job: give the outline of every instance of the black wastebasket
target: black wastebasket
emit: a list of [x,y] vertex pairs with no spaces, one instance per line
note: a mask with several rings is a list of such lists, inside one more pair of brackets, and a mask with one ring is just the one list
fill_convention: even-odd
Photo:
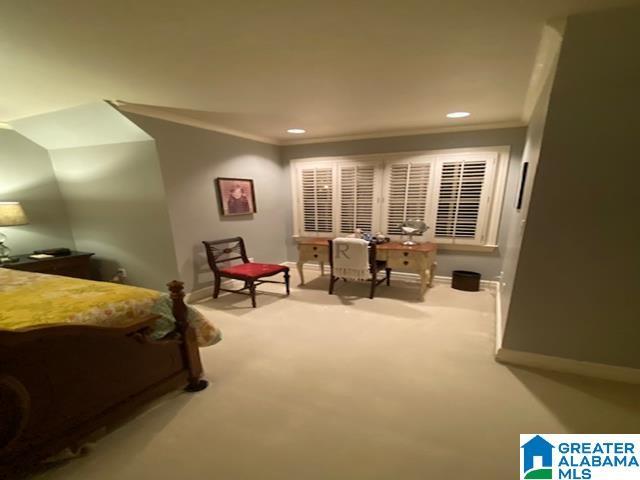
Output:
[[465,291],[479,291],[480,282],[481,276],[479,273],[469,271],[457,270],[452,272],[452,288]]

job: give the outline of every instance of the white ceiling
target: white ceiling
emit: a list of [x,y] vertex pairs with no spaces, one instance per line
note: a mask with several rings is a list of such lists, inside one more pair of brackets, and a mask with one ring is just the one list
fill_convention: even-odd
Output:
[[[307,128],[306,138],[316,138],[525,121],[523,109],[544,21],[573,13],[637,2],[625,0],[264,0],[253,1],[95,0],[0,0],[0,121],[7,121],[103,99],[118,99],[128,103],[150,105],[155,111],[277,141],[290,139],[287,127]],[[469,119],[449,120],[444,114],[458,109],[473,112]]]

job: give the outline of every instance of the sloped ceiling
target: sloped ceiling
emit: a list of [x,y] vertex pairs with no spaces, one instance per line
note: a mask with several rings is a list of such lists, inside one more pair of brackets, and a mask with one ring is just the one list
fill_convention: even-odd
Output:
[[48,150],[54,150],[61,149],[149,140],[154,140],[150,136],[127,118],[106,102],[93,102],[88,104],[34,116],[24,118],[11,122],[12,127],[19,133],[35,143]]
[[[105,99],[172,109],[172,113],[277,141],[288,140],[287,128],[300,126],[308,129],[307,139],[430,128],[526,121],[524,106],[543,25],[549,19],[583,11],[633,3],[626,0],[328,0],[210,1],[138,0],[134,2],[107,0],[25,0],[4,2],[0,19],[0,80],[0,122]],[[473,112],[467,120],[447,120],[445,114],[458,109]]]

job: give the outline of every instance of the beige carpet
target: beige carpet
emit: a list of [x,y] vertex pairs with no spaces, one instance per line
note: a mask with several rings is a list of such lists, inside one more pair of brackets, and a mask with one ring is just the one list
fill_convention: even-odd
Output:
[[[269,294],[259,295],[259,309],[251,309],[248,298],[230,294],[198,306],[224,330],[223,343],[201,351],[211,386],[199,394],[174,394],[98,442],[89,454],[41,474],[38,478],[72,480],[89,479],[272,480],[359,479],[410,480],[467,478],[499,480],[516,479],[519,453],[518,434],[538,432],[640,432],[640,388],[498,365],[493,361],[494,329],[494,299],[489,292],[460,292],[439,284],[427,293],[424,303],[416,301],[416,285],[397,283],[391,287],[380,287],[378,299],[368,300],[366,285],[339,284],[337,296],[326,295],[327,280],[309,272],[309,286],[294,289],[290,298]],[[279,286],[264,286],[267,290],[281,292]]]

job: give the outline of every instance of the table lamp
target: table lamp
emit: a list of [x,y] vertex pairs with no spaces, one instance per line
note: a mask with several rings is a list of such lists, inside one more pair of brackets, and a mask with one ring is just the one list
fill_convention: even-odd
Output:
[[[28,224],[28,220],[20,202],[0,202],[0,227],[11,226],[16,226]],[[10,250],[6,245],[7,236],[0,232],[0,263],[9,263],[14,261],[9,257]]]

